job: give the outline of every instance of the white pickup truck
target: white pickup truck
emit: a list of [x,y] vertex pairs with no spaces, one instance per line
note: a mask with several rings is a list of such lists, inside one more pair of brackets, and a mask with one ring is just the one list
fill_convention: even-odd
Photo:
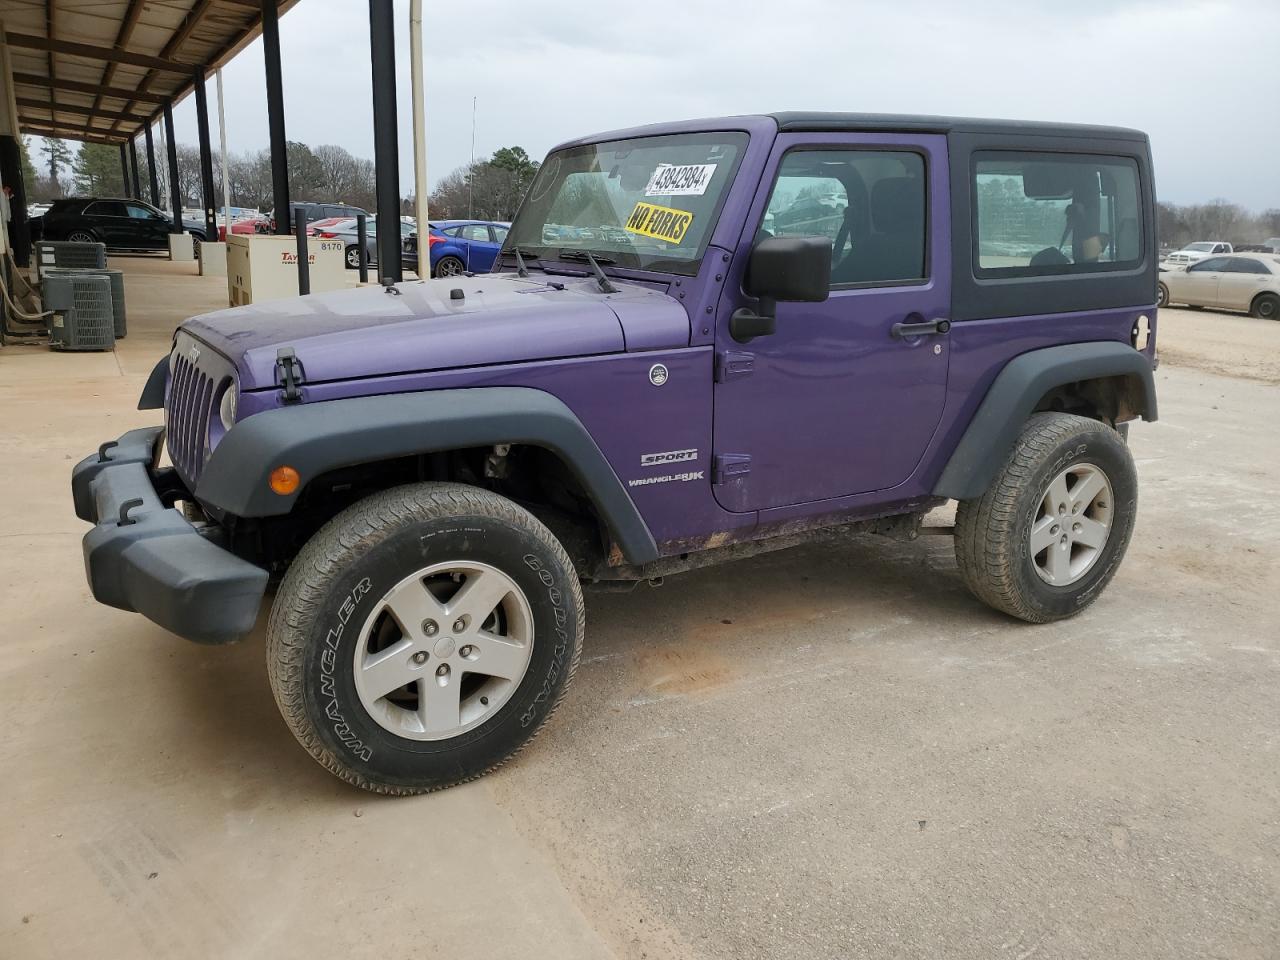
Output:
[[1201,241],[1190,243],[1181,249],[1166,256],[1161,265],[1168,268],[1180,268],[1184,269],[1191,264],[1215,255],[1230,254],[1234,252],[1231,243],[1220,241]]

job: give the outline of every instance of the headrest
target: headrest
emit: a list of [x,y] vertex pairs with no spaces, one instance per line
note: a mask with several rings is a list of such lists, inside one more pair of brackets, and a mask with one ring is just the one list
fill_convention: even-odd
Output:
[[905,177],[884,178],[875,183],[871,192],[871,209],[873,226],[877,232],[890,234],[919,233],[924,221],[923,191],[921,183],[916,179]]

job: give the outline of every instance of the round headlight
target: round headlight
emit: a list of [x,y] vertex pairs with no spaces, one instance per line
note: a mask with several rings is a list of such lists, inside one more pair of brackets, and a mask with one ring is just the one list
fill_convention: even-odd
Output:
[[219,415],[224,430],[229,431],[234,425],[236,421],[238,396],[238,392],[235,382],[231,382],[224,391],[219,407]]

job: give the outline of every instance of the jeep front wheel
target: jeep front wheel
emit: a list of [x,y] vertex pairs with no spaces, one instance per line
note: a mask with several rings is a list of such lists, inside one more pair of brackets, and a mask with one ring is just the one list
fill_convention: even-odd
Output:
[[397,795],[427,792],[479,777],[511,757],[532,738],[560,701],[576,667],[584,626],[584,607],[577,573],[559,543],[537,519],[509,500],[487,491],[458,484],[422,483],[378,493],[339,514],[311,539],[292,564],[273,605],[266,642],[271,685],[283,716],[300,743],[333,774],[366,790]]
[[1047,622],[1073,616],[1094,601],[1114,575],[1127,548],[1136,515],[1137,493],[1136,473],[1130,452],[1118,433],[1105,424],[1081,416],[1043,412],[1029,418],[1010,456],[982,497],[961,502],[957,510],[955,548],[958,564],[967,586],[976,597],[996,609],[1030,622]]

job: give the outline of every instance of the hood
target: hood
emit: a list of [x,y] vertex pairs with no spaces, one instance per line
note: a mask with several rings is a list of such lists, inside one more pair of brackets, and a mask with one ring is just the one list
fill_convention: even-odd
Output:
[[290,346],[302,364],[307,383],[376,377],[423,371],[613,353],[631,349],[653,349],[689,345],[689,317],[678,301],[642,285],[615,280],[620,292],[604,296],[591,279],[537,275],[524,280],[511,273],[401,283],[398,296],[373,286],[248,305],[191,318],[182,328],[229,358],[239,369],[242,390],[274,388],[277,349]]

